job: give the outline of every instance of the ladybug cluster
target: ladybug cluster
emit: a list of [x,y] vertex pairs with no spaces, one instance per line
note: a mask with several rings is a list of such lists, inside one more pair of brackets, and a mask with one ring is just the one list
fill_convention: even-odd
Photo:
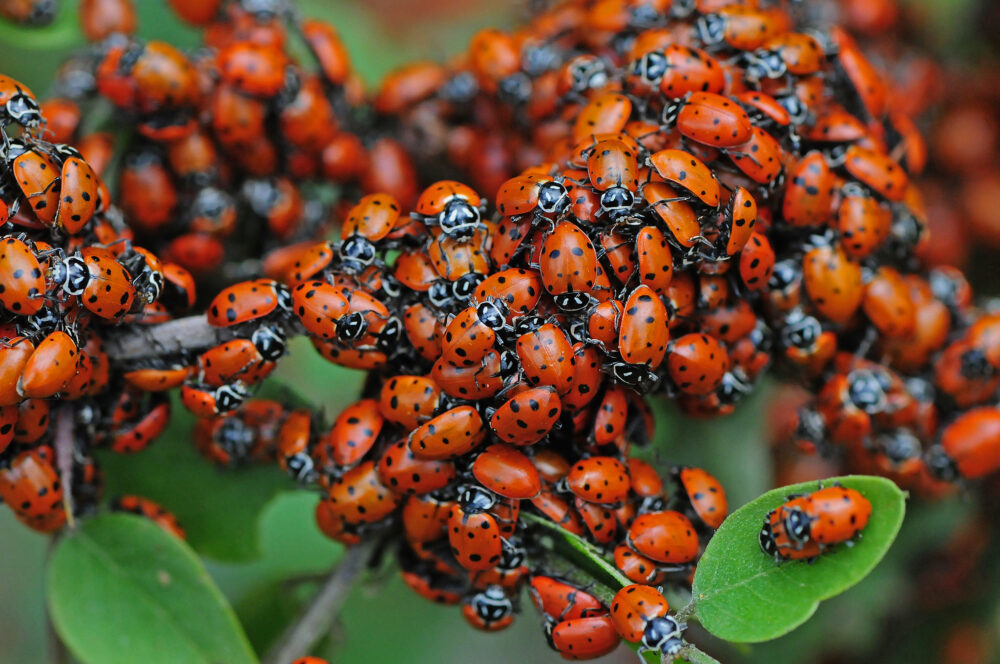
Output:
[[[135,39],[135,10],[127,0],[81,2],[81,24],[93,45],[60,69],[56,98],[41,103],[18,81],[0,77],[0,213],[5,224],[0,242],[0,496],[28,526],[48,533],[99,505],[101,475],[91,451],[140,452],[170,421],[170,389],[197,419],[193,441],[206,458],[221,466],[272,462],[321,495],[314,517],[322,533],[347,545],[374,538],[395,550],[406,584],[431,601],[458,605],[470,625],[493,632],[510,625],[527,588],[552,646],[570,660],[601,656],[625,640],[671,656],[684,648],[683,629],[656,585],[688,590],[699,553],[729,512],[724,489],[706,469],[674,467],[666,478],[634,453],[654,438],[651,399],[669,400],[691,417],[726,416],[767,372],[805,386],[805,396],[784,417],[780,447],[839,459],[848,470],[884,474],[929,497],[1000,470],[1000,316],[977,309],[960,270],[927,260],[932,213],[915,183],[928,153],[914,121],[922,106],[900,107],[909,77],[884,77],[845,29],[815,24],[807,3],[760,3],[750,0],[566,0],[541,8],[517,31],[482,30],[449,66],[418,62],[393,73],[367,95],[334,29],[277,0],[170,1],[182,19],[202,28],[203,48],[189,55],[166,43]],[[778,560],[812,558],[829,545],[853,540],[871,513],[865,497],[832,486],[790,501],[767,517],[760,547]],[[285,355],[292,336],[306,336],[324,361],[367,372],[363,394],[329,422],[309,407],[253,396]],[[545,533],[557,526],[583,540],[635,584],[606,594],[559,565]],[[163,507],[128,495],[111,507],[148,516],[180,537],[184,531]],[[120,132],[82,132],[84,112],[112,105]],[[166,344],[158,332],[181,323],[198,333]],[[122,351],[127,339],[144,339],[141,353]],[[117,177],[114,201],[101,179]]]

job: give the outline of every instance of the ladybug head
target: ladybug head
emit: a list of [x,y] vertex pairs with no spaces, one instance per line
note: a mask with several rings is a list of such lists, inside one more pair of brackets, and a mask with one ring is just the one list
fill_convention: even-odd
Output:
[[455,103],[465,103],[472,99],[477,93],[479,88],[478,83],[475,77],[471,72],[464,71],[451,76],[440,88],[440,95],[442,99]]
[[255,443],[255,437],[253,429],[246,424],[243,420],[237,417],[226,418],[215,433],[214,441],[227,455],[231,460],[240,460],[246,458]]
[[500,563],[498,563],[497,568],[506,571],[513,571],[525,564],[526,556],[525,549],[519,537],[513,537],[507,538],[502,541],[502,555]]
[[53,283],[61,286],[67,294],[77,296],[82,295],[90,279],[89,271],[85,262],[80,255],[71,255],[63,260],[55,262],[50,271],[50,278]]
[[622,362],[617,362],[611,365],[611,375],[617,382],[629,387],[634,388],[643,393],[650,393],[659,385],[660,379],[658,375],[643,365],[634,365]]
[[556,213],[561,212],[569,206],[570,200],[565,186],[558,182],[554,181],[548,181],[541,185],[538,192],[538,208],[546,213]]
[[354,272],[360,272],[375,262],[377,254],[374,244],[367,238],[361,235],[351,235],[339,245],[338,252],[342,267],[347,271]]
[[258,351],[265,360],[272,362],[279,360],[284,355],[286,348],[286,336],[284,330],[278,326],[266,325],[260,327],[254,331],[251,337],[252,342]]
[[877,444],[881,451],[894,463],[901,463],[917,457],[922,453],[922,445],[916,436],[905,430],[897,430],[878,437]]
[[312,457],[308,454],[304,452],[300,452],[285,458],[285,466],[290,475],[297,481],[304,484],[308,483],[312,480],[314,473],[314,463]]
[[286,285],[279,282],[274,282],[274,287],[277,297],[277,306],[283,311],[287,313],[293,313],[293,304],[291,290]]
[[653,51],[636,60],[632,61],[629,67],[629,73],[651,84],[657,83],[664,75],[668,68],[668,61],[663,52]]
[[519,336],[536,330],[545,324],[545,319],[537,314],[530,314],[519,317],[515,323],[514,329],[515,335]]
[[464,513],[469,514],[477,514],[485,512],[492,508],[496,502],[496,498],[492,492],[478,485],[471,484],[463,487],[460,491],[458,498],[458,503]]
[[522,70],[529,76],[535,77],[547,71],[557,68],[563,56],[562,52],[553,44],[545,42],[528,43],[522,50],[521,63]]
[[717,14],[710,14],[700,17],[696,24],[697,33],[699,37],[705,44],[710,45],[719,43],[723,41],[725,36],[726,19],[722,16]]
[[480,225],[480,211],[463,198],[452,198],[445,206],[444,210],[439,214],[438,223],[445,234],[456,239],[470,239]]
[[572,291],[559,294],[553,298],[555,303],[559,308],[568,313],[581,312],[592,304],[592,298],[588,294],[578,291]]
[[42,115],[37,101],[29,94],[22,92],[18,92],[11,96],[8,100],[5,106],[7,114],[16,122],[29,129],[32,129],[40,125],[42,121]]
[[680,627],[676,620],[669,616],[660,616],[647,621],[643,633],[641,645],[650,650],[661,650],[664,645],[669,641],[673,639],[679,639],[682,632]]
[[847,376],[848,384],[848,395],[852,404],[859,409],[869,414],[876,414],[884,411],[887,405],[886,387],[882,378],[873,371],[865,369],[861,369],[852,372]]
[[616,186],[608,189],[603,193],[600,200],[602,209],[606,211],[612,218],[627,214],[631,209],[635,201],[634,193],[622,186]]
[[218,388],[214,393],[215,403],[215,409],[218,415],[230,412],[238,408],[249,395],[247,387],[242,382],[237,382],[230,385],[224,385]]
[[391,316],[385,323],[382,328],[378,333],[376,340],[376,348],[385,353],[389,353],[397,348],[403,332],[403,327],[401,322],[396,316]]
[[823,417],[815,410],[808,408],[801,408],[798,413],[798,423],[794,435],[797,440],[803,440],[808,441],[814,444],[818,444],[825,439],[825,423]]
[[569,72],[571,83],[571,89],[576,92],[581,93],[589,89],[602,87],[608,83],[608,73],[607,66],[604,61],[594,56],[582,56],[575,59],[570,65]]
[[722,380],[719,387],[716,392],[721,403],[729,405],[734,404],[747,394],[752,390],[752,386],[742,377],[733,371],[727,371],[723,376]]
[[939,444],[929,449],[925,456],[925,462],[930,473],[940,480],[948,482],[953,482],[960,478],[961,475],[954,461]]
[[454,297],[461,301],[466,301],[471,298],[477,286],[485,279],[485,275],[476,272],[472,272],[464,275],[452,283],[451,289]]
[[452,284],[446,280],[442,279],[438,279],[433,282],[427,292],[428,301],[434,307],[440,309],[445,309],[449,307],[454,303],[453,296]]
[[505,77],[498,83],[498,98],[506,103],[513,105],[522,104],[530,99],[532,88],[532,82],[529,76],[523,72],[517,72],[513,74]]
[[477,306],[476,312],[477,316],[482,323],[492,330],[499,331],[505,328],[509,310],[506,305],[501,300],[494,298],[490,298]]
[[487,589],[476,594],[472,599],[470,603],[476,614],[484,623],[489,624],[502,620],[513,613],[513,605],[510,599],[506,597],[502,587],[498,585],[491,585]]
[[994,368],[983,351],[977,348],[971,348],[962,354],[960,360],[962,377],[972,380],[983,380],[991,378],[995,373]]
[[363,312],[351,312],[338,319],[336,325],[336,331],[337,339],[344,343],[349,343],[358,341],[368,332],[368,324]]
[[766,77],[773,79],[779,78],[785,74],[787,70],[784,60],[779,52],[772,50],[759,49],[755,52],[747,55],[747,70],[746,77],[752,80],[759,80]]
[[790,538],[798,542],[805,542],[809,540],[812,518],[799,508],[787,509],[784,522],[786,530]]
[[803,315],[799,312],[788,317],[785,325],[781,330],[780,336],[782,344],[786,347],[799,349],[806,351],[813,349],[822,332],[822,326],[814,316]]

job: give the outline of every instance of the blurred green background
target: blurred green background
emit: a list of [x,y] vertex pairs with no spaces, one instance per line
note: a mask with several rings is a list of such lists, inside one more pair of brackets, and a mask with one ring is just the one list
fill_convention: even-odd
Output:
[[[140,455],[126,459],[105,457],[111,494],[138,489],[177,513],[212,574],[237,610],[252,642],[259,647],[275,636],[313,587],[308,578],[328,570],[340,550],[317,532],[312,521],[313,495],[289,491],[290,483],[276,471],[260,469],[220,472],[208,467],[190,448],[188,419],[179,417],[166,436]],[[487,636],[468,628],[456,608],[432,605],[405,588],[392,567],[374,572],[371,580],[355,588],[339,625],[323,647],[337,664],[384,662],[399,658],[410,663],[475,662],[479,664],[559,661],[545,643],[536,615],[528,608],[509,630]],[[823,605],[810,623],[785,639],[741,651],[703,639],[705,649],[726,661],[783,662],[833,661],[829,656],[867,651],[886,629],[881,618],[907,602],[908,559],[962,525],[969,509],[962,497],[929,507],[913,509],[889,558],[857,588]],[[372,83],[397,64],[417,58],[441,59],[460,50],[474,31],[487,25],[508,26],[516,22],[520,4],[477,0],[355,0],[299,0],[303,13],[327,19],[339,28],[358,70]],[[768,390],[764,390],[725,420],[708,423],[686,420],[667,410],[658,413],[660,443],[648,458],[663,469],[674,463],[702,464],[716,473],[730,492],[730,505],[737,506],[772,486],[765,417]],[[48,539],[21,527],[6,509],[0,509],[0,664],[26,664],[47,661],[43,571]],[[0,24],[0,71],[20,79],[44,97],[56,67],[71,50],[84,44],[75,26],[74,3],[66,2],[57,23],[37,33],[28,49],[14,27]],[[310,345],[299,340],[281,367],[277,380],[292,384],[333,413],[356,396],[361,376],[317,360]],[[192,47],[197,39],[160,0],[138,0],[141,35]],[[941,44],[953,44],[968,5],[952,0],[925,1],[924,9],[934,14]],[[878,661],[927,661],[941,634],[931,629],[905,635],[908,644]],[[624,646],[601,662],[635,662],[635,654]],[[987,602],[982,621],[998,626],[995,602]],[[995,573],[983,582],[996,589]]]

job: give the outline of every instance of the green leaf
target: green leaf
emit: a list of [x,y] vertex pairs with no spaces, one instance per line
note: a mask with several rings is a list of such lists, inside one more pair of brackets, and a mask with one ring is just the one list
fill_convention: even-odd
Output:
[[758,536],[765,514],[784,502],[787,494],[813,491],[818,487],[814,481],[773,490],[752,501],[729,516],[710,541],[696,571],[693,586],[693,600],[698,621],[715,636],[733,642],[758,642],[773,639],[786,633],[805,622],[815,611],[820,601],[838,594],[854,585],[870,572],[887,552],[901,526],[905,510],[905,494],[884,477],[848,476],[824,481],[828,483],[837,481],[862,493],[873,505],[872,515],[860,541],[851,548],[841,545],[821,556],[811,564],[803,561],[787,562],[779,566],[759,549]]
[[63,641],[83,664],[173,664],[180,661],[186,664],[251,664],[257,660],[231,608],[191,549],[147,519],[125,514],[108,514],[89,520],[62,540],[54,551],[47,570],[47,601],[54,625]]
[[163,436],[142,452],[132,455],[122,455],[106,452],[100,453],[100,460],[106,472],[107,494],[111,496],[132,493],[150,498],[175,513],[187,533],[190,545],[202,555],[219,560],[246,561],[257,559],[260,554],[256,525],[259,514],[278,491],[295,487],[293,481],[275,465],[227,469],[220,469],[199,454],[190,439],[194,418],[175,400],[173,404],[171,423]]

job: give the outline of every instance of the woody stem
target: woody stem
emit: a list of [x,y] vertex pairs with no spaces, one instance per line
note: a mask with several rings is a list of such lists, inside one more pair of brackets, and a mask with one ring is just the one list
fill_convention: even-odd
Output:
[[287,664],[297,658],[307,655],[315,644],[332,629],[340,610],[343,606],[354,583],[366,566],[374,549],[374,542],[366,542],[348,549],[338,565],[326,580],[318,592],[296,621],[289,626],[279,640],[262,660],[263,664]]

